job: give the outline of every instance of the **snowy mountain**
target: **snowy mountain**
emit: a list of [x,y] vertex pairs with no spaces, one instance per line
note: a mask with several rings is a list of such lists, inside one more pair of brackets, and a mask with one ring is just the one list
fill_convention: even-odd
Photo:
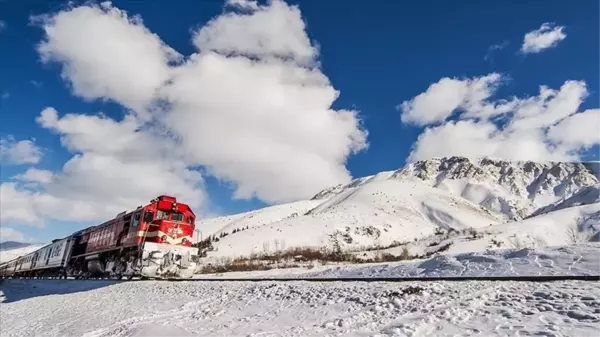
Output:
[[[232,257],[273,252],[295,247],[325,247],[357,252],[379,248],[392,250],[410,246],[411,251],[423,253],[445,240],[451,240],[450,252],[464,252],[500,248],[569,244],[576,240],[567,234],[574,231],[587,233],[574,236],[589,237],[599,230],[600,206],[599,194],[600,184],[597,165],[584,163],[549,162],[545,163],[508,161],[488,158],[472,159],[461,157],[446,157],[411,163],[400,169],[353,180],[350,184],[333,186],[318,193],[310,200],[274,206],[246,213],[200,221],[197,226],[203,233],[203,239],[212,235],[213,251],[208,252],[209,257]],[[469,238],[473,230],[480,233]]]
[[5,242],[0,242],[0,251],[4,250],[20,248],[25,247],[31,245],[30,243],[25,243],[13,241],[3,241]]
[[[46,245],[47,244],[33,244],[13,243],[9,243],[8,246],[4,246],[0,251],[0,263],[6,262],[27,254],[36,250]],[[3,242],[4,245],[9,242]]]
[[508,161],[486,158],[472,160],[462,157],[450,157],[417,162],[409,165],[396,174],[398,178],[415,176],[433,186],[444,189],[461,196],[495,212],[505,214],[512,220],[523,219],[540,208],[578,193],[582,188],[598,184],[599,180],[597,175],[590,166],[580,163],[549,162],[545,163]]

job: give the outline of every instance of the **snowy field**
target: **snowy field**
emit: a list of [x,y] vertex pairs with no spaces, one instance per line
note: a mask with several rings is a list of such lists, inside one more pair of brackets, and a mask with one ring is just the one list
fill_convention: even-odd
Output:
[[[147,281],[119,283],[112,281],[6,280],[0,286],[0,336],[78,336],[93,337],[126,336],[596,336],[600,328],[600,286],[599,282],[567,281],[543,283],[521,282],[406,282],[402,283],[366,282],[255,282],[197,281],[173,282]],[[422,261],[303,269],[205,275],[197,277],[231,277],[292,276],[333,277],[527,275],[600,275],[600,247],[597,243],[540,249],[515,249],[441,256]]]
[[154,281],[119,283],[104,281],[30,281],[9,280],[2,287],[5,298],[0,307],[2,336],[82,336],[86,337],[117,336],[578,336],[597,336],[600,326],[600,286],[594,282],[572,281],[539,284],[526,282],[466,282],[356,283],[262,282],[160,282]]
[[379,277],[464,277],[487,276],[539,276],[562,275],[600,275],[600,242],[539,248],[507,249],[499,249],[486,252],[475,252],[456,254],[446,254],[422,260],[384,263],[357,264],[341,264],[337,266],[321,265],[310,268],[275,269],[262,271],[238,272],[232,272],[217,274],[207,274],[195,275],[196,279],[209,278],[257,278],[261,277],[276,278],[324,278],[333,277],[344,278]]

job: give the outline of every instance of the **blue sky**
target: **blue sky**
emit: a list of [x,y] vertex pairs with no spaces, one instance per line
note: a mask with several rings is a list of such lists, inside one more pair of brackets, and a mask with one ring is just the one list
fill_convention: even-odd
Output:
[[[367,145],[355,154],[347,154],[347,148],[330,148],[327,153],[337,151],[323,167],[331,168],[330,178],[316,178],[320,173],[284,167],[270,171],[263,166],[253,167],[254,162],[229,163],[233,158],[216,158],[194,144],[183,157],[196,159],[185,163],[190,171],[198,169],[204,172],[204,199],[197,202],[210,214],[230,214],[258,208],[270,202],[294,200],[293,186],[316,180],[315,187],[298,194],[298,198],[348,178],[340,173],[339,156],[352,178],[400,168],[409,159],[423,159],[430,155],[466,154],[503,156],[507,150],[466,149],[470,142],[481,143],[475,136],[440,133],[417,144],[417,138],[426,129],[462,119],[460,112],[476,109],[465,103],[456,107],[446,101],[448,97],[432,91],[419,103],[408,104],[404,111],[398,105],[410,101],[444,78],[455,79],[446,89],[463,96],[459,101],[469,101],[467,92],[481,92],[467,81],[498,73],[502,79],[484,79],[484,102],[504,103],[514,97],[520,99],[504,117],[518,116],[526,98],[539,95],[541,84],[556,91],[556,97],[572,97],[577,103],[562,107],[566,115],[598,108],[600,69],[598,19],[599,5],[597,1],[581,1],[574,7],[563,1],[532,2],[432,1],[408,2],[380,1],[347,1],[343,2],[287,1],[287,5],[298,5],[306,27],[289,34],[304,32],[320,49],[315,61],[320,63],[320,71],[340,94],[330,107],[335,111],[350,109],[356,111],[363,130],[368,131]],[[49,209],[59,212],[70,207],[69,197],[78,193],[95,194],[86,183],[68,183],[65,176],[52,182],[14,180],[31,167],[61,176],[65,162],[86,151],[105,154],[103,149],[82,147],[72,150],[61,144],[61,135],[72,140],[81,132],[61,124],[42,128],[36,119],[46,107],[56,108],[58,119],[68,113],[91,116],[101,113],[112,120],[121,121],[128,108],[127,98],[87,93],[87,98],[75,92],[88,72],[79,62],[76,84],[64,73],[64,65],[85,59],[84,51],[69,49],[71,34],[55,23],[57,40],[47,40],[45,33],[53,24],[47,21],[32,23],[31,16],[46,14],[55,15],[69,9],[63,3],[3,1],[0,5],[0,42],[4,59],[0,72],[2,135],[6,148],[29,139],[42,151],[36,160],[19,163],[5,155],[2,168],[2,183],[13,183],[14,200],[8,202],[3,189],[2,211],[37,214],[33,216],[16,215],[3,219],[3,239],[8,238],[6,227],[34,240],[47,240],[100,221],[125,202],[120,201],[98,213],[57,217]],[[212,19],[231,10],[221,1],[115,1],[111,4],[130,15],[139,15],[148,31],[155,34],[167,45],[186,58],[198,51],[192,42],[193,31],[205,26]],[[570,147],[546,153],[538,159],[567,158],[581,160],[599,160],[597,142],[593,139],[566,139],[565,134],[573,130],[574,121],[554,132],[550,140]],[[526,33],[539,29],[544,22],[563,29],[565,36],[538,52],[520,53]],[[213,36],[203,47],[220,52],[223,45],[241,43],[221,36]],[[247,177],[243,167],[250,167],[247,179],[234,182],[220,181],[204,170],[211,166],[222,178],[232,174]],[[301,129],[306,137],[334,143],[344,138],[317,134],[323,130]],[[270,174],[282,180],[276,186],[289,184],[289,190],[275,192],[261,180]],[[258,197],[240,200],[231,198],[238,185],[244,185]],[[49,41],[51,62],[42,62],[37,46],[44,40]],[[198,141],[189,132],[196,120],[183,120],[181,135],[190,142]],[[141,187],[127,199],[145,200],[153,190]],[[435,142],[448,137],[464,137],[461,147]],[[583,82],[565,89],[563,96],[561,87],[568,80]],[[102,202],[108,198],[103,194],[84,202]],[[96,43],[93,36],[71,43]],[[433,110],[439,111],[437,121],[425,116]],[[305,51],[299,47],[290,51],[296,58]],[[274,29],[267,29],[256,34],[279,34]],[[533,152],[540,154],[534,142],[528,138]],[[301,155],[307,154],[312,147],[302,147]],[[517,144],[523,137],[505,140]],[[52,204],[39,195],[55,198]],[[178,187],[183,194],[195,192]],[[181,111],[179,121],[189,115]],[[228,140],[216,138],[215,145]],[[86,26],[86,20],[73,21]],[[333,125],[342,127],[339,121],[332,121]],[[78,176],[80,180],[97,178]],[[112,179],[114,174],[99,179]],[[85,4],[77,1],[72,7]],[[123,35],[114,35],[111,42]],[[194,177],[184,181],[192,184]],[[268,36],[275,41],[281,37]],[[108,50],[107,57],[115,54]]]

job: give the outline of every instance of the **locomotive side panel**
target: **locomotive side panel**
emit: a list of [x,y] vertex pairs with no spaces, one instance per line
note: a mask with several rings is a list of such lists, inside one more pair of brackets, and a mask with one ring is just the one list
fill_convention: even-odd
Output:
[[117,244],[119,235],[123,229],[123,220],[117,219],[106,225],[99,226],[99,227],[94,229],[90,232],[88,241],[87,246],[86,253],[91,253],[105,251],[117,247]]

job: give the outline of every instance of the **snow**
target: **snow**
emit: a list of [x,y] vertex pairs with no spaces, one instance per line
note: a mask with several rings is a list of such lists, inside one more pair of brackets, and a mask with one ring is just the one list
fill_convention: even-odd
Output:
[[595,242],[539,248],[521,248],[499,249],[477,252],[469,252],[457,254],[445,254],[425,259],[412,260],[397,262],[355,264],[317,265],[306,268],[275,269],[262,271],[232,272],[217,274],[207,274],[195,275],[195,279],[234,278],[342,278],[373,277],[465,277],[488,276],[540,276],[563,275],[600,275],[600,243]]
[[568,197],[559,200],[539,209],[532,214],[534,216],[555,211],[570,207],[598,203],[600,203],[600,184],[596,184],[596,185],[584,187],[574,194]]
[[403,283],[327,282],[323,283],[295,282],[169,282],[151,281],[118,283],[109,281],[7,280],[0,287],[4,299],[0,307],[3,336],[82,336],[86,337],[129,336],[194,336],[198,335],[221,336],[473,336],[539,335],[550,336],[596,336],[600,322],[600,288],[597,282],[565,281],[548,283],[467,281],[463,282],[409,282]]
[[580,245],[553,247],[538,250],[529,248],[496,250],[487,252],[474,252],[451,255],[442,255],[422,261],[389,263],[377,264],[373,266],[344,266],[302,274],[303,277],[445,277],[502,276],[594,275],[600,275],[600,244],[584,244]]
[[34,244],[28,246],[17,248],[12,249],[0,250],[0,263],[8,262],[9,261],[28,254],[43,247],[48,244]]
[[[318,282],[296,281],[235,282],[198,280],[177,282],[151,281],[130,282],[57,280],[9,280],[0,283],[0,316],[2,320],[2,336],[82,336],[86,337],[129,336],[371,336],[504,336],[508,335],[581,336],[596,336],[600,323],[600,283],[582,281],[536,282],[445,281],[389,283],[385,282]],[[283,270],[241,273],[250,278],[269,276],[347,277],[488,275],[600,275],[600,244],[588,243],[567,246],[538,249],[512,249],[434,257],[424,261],[347,266],[333,268],[321,266],[317,271],[291,271],[286,275]]]
[[419,181],[371,180],[370,182],[330,197],[306,214],[287,218],[269,223],[258,220],[246,230],[231,234],[213,243],[215,251],[208,251],[209,258],[248,256],[252,254],[268,253],[293,247],[334,247],[338,245],[346,249],[358,250],[374,246],[389,245],[395,242],[406,242],[432,235],[439,228],[451,228],[459,230],[471,227],[480,227],[501,223],[502,219],[474,204],[459,197],[453,196],[441,190],[426,185]]
[[581,189],[598,183],[598,178],[594,171],[593,165],[580,163],[554,162],[509,161],[491,158],[483,158],[471,159],[463,157],[443,157],[412,163],[397,172],[394,176],[400,179],[416,177],[433,186],[441,188],[474,202],[494,212],[501,213],[514,220],[519,220],[540,208],[562,199],[569,197]]
[[[210,263],[227,258],[279,251],[294,247],[338,247],[367,258],[384,253],[399,255],[403,249],[426,258],[396,262],[354,264],[340,263],[324,265],[317,261],[308,262],[305,268],[195,275],[195,280],[180,282],[148,281],[131,282],[56,280],[5,280],[0,283],[0,316],[2,320],[2,336],[195,336],[507,336],[596,336],[600,325],[600,286],[599,282],[567,281],[542,283],[522,282],[410,282],[396,283],[374,282],[226,282],[218,278],[298,278],[581,275],[600,275],[600,241],[600,229],[599,168],[598,164],[510,162],[487,158],[477,159],[450,157],[412,163],[397,171],[382,172],[323,190],[310,200],[272,206],[246,213],[201,220],[197,225],[203,239],[213,235],[219,238],[203,263]],[[6,261],[39,249],[43,245],[0,251],[0,261]],[[373,251],[366,248],[391,246]]]
[[[289,217],[293,217],[299,214],[304,214],[321,203],[319,200],[305,200],[296,202],[267,207],[253,211],[226,216],[204,219],[198,222],[197,229],[201,231],[203,240],[212,235],[218,236],[222,233],[230,234],[235,230],[260,226],[264,224],[272,223]],[[194,238],[197,242],[199,238],[196,233]]]
[[[447,253],[453,253],[522,246],[533,247],[568,244],[572,241],[567,233],[574,225],[580,233],[592,229],[597,231],[581,237],[597,235],[600,228],[600,186],[594,165],[587,163],[550,162],[546,163],[507,161],[489,158],[470,159],[461,157],[449,157],[411,163],[396,171],[387,171],[353,180],[350,184],[333,186],[318,193],[310,200],[273,206],[247,213],[199,221],[197,226],[205,238],[212,233],[218,236],[228,234],[213,243],[214,250],[208,252],[208,260],[214,263],[225,258],[247,257],[253,254],[268,254],[294,247],[317,247],[331,249],[339,247],[343,250],[360,253],[368,248],[393,246],[407,246],[412,253],[421,254],[436,249],[435,242],[452,245]],[[441,231],[462,230],[475,228],[483,236],[473,241],[464,235],[449,239],[436,236]],[[399,252],[403,247],[387,249],[388,252]],[[374,254],[367,251],[366,256]]]

